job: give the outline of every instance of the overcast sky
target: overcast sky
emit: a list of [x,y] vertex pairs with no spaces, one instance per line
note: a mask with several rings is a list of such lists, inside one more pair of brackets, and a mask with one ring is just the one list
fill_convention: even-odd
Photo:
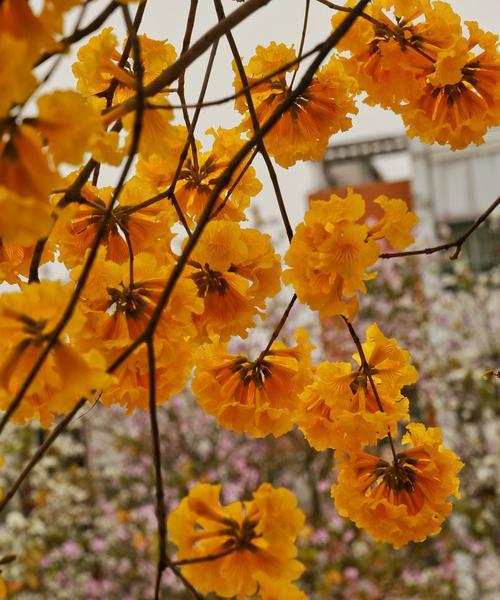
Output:
[[[252,55],[257,45],[266,45],[273,40],[298,47],[303,20],[304,0],[270,0],[272,1],[233,31],[240,51],[246,62]],[[149,0],[141,28],[141,32],[158,39],[166,39],[180,49],[189,5],[189,0]],[[306,196],[320,185],[317,167],[309,163],[299,163],[287,170],[277,167],[281,185],[294,224],[302,219]],[[358,114],[350,131],[335,136],[331,142],[336,142],[403,133],[400,119],[389,111],[365,106],[360,101]],[[475,20],[484,28],[499,34],[500,22],[500,0],[451,0],[450,5],[465,20]],[[220,47],[206,99],[214,99],[233,93],[232,82],[231,58],[227,43],[223,40]],[[318,2],[312,0],[305,49],[310,48],[326,37],[331,30],[330,19],[333,11]],[[199,138],[207,140],[200,134],[210,127],[230,127],[237,124],[240,117],[231,104],[210,108],[203,112],[198,128]],[[199,91],[206,61],[206,55],[194,63],[186,73],[186,94],[189,101],[195,101]],[[208,28],[216,22],[213,0],[200,0],[193,37],[194,41]],[[265,168],[259,165],[257,170],[266,190],[258,198],[265,208],[265,215],[271,217],[274,213],[274,201]],[[58,74],[57,87],[71,86],[70,60]],[[407,163],[394,161],[395,174],[407,172]],[[123,26],[118,12],[111,21],[118,31],[123,32]],[[239,4],[232,0],[224,0],[226,13],[236,9]],[[91,5],[93,11],[97,11],[105,4],[100,0]]]

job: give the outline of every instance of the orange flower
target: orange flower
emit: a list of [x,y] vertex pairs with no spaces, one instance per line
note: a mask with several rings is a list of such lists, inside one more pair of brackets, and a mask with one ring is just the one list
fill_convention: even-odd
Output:
[[[434,71],[434,61],[440,52],[454,46],[461,37],[461,19],[454,13],[449,5],[443,2],[432,3],[428,0],[416,0],[412,2],[400,2],[392,0],[373,0],[365,10],[367,14],[376,20],[378,24],[370,22],[365,19],[358,19],[339,45],[337,49],[350,51],[351,57],[344,62],[347,72],[358,81],[358,86],[368,94],[365,102],[395,109],[405,102],[417,100],[422,94],[426,84],[426,78]],[[332,17],[332,24],[335,29],[345,17],[341,11]],[[355,0],[349,0],[345,6],[355,6]]]
[[377,540],[387,542],[398,548],[411,541],[417,542],[422,541],[429,535],[438,533],[445,518],[451,510],[450,496],[459,497],[457,473],[463,465],[454,453],[442,446],[442,436],[439,428],[426,428],[421,424],[409,424],[402,444],[412,444],[410,448],[398,454],[395,462],[391,464],[376,456],[359,451],[354,451],[340,458],[338,482],[332,487],[332,494],[339,514],[352,520],[359,527],[364,529]]
[[[170,254],[170,243],[173,237],[171,229],[176,220],[176,214],[170,203],[157,203],[134,211],[135,206],[154,195],[154,190],[144,181],[136,176],[126,182],[119,199],[113,209],[102,245],[106,248],[106,258],[119,263],[127,261],[129,257],[129,251],[123,232],[128,236],[134,253],[148,251],[160,256]],[[61,261],[70,268],[80,265],[83,261],[84,256],[94,239],[112,195],[112,188],[97,189],[88,183],[82,188],[81,195],[88,203],[72,204],[65,207],[55,225],[49,240],[50,246],[58,249]]]
[[417,224],[419,220],[417,216],[409,210],[406,202],[400,199],[390,199],[385,196],[379,196],[373,201],[377,204],[381,206],[385,214],[377,223],[369,228],[369,235],[374,239],[385,238],[391,246],[397,249],[404,249],[415,241],[410,232],[413,227]]
[[[104,252],[100,252],[82,296],[81,305],[88,319],[86,328],[80,332],[77,339],[80,348],[99,348],[109,364],[145,330],[173,267],[173,260],[168,264],[160,264],[155,256],[145,253],[136,254],[133,265],[134,281],[130,286],[129,263],[119,265],[111,261],[104,261]],[[193,314],[201,311],[203,302],[197,297],[196,288],[190,279],[188,274],[179,280],[158,324],[155,337],[157,399],[159,404],[165,402],[176,392],[181,390],[192,369],[196,330],[192,320]],[[149,369],[145,348],[141,347],[128,358],[116,371],[117,383],[107,388],[100,400],[107,405],[117,403],[128,408],[128,414],[138,408],[147,409],[149,401]],[[72,275],[76,280],[79,276],[80,269],[75,269]]]
[[234,355],[227,352],[226,345],[216,343],[205,345],[198,361],[192,388],[198,402],[205,412],[215,417],[218,424],[228,429],[258,437],[263,437],[271,434],[277,437],[289,431],[293,425],[293,414],[298,401],[298,395],[311,379],[311,345],[304,330],[298,330],[296,334],[297,346],[289,348],[280,343],[274,343],[268,353],[254,361],[249,360],[246,355]]
[[[196,221],[203,211],[215,185],[232,157],[243,145],[240,133],[234,130],[210,129],[206,132],[215,138],[210,152],[197,152],[196,160],[191,149],[187,157],[175,188],[175,196],[182,210],[189,222]],[[235,171],[230,181],[217,200],[212,215],[216,218],[225,218],[235,221],[245,220],[245,210],[249,205],[250,199],[261,191],[262,186],[255,174],[255,170],[252,166],[241,176],[243,166]],[[162,192],[170,186],[176,169],[187,132],[184,127],[179,127],[176,134],[176,140],[169,147],[168,156],[153,155],[146,161],[141,161],[138,166],[138,173],[155,187],[158,192]]]
[[[339,363],[323,362],[316,368],[316,380],[307,387],[300,396],[300,403],[294,419],[312,447],[318,450],[329,448],[346,449],[374,443],[387,435],[388,430],[395,433],[399,420],[408,419],[408,401],[401,393],[401,387],[416,382],[418,375],[416,370],[409,362],[409,354],[398,347],[395,339],[386,339],[375,323],[367,329],[367,342],[362,345],[383,409],[381,410],[364,370],[360,367],[357,371],[353,371],[351,363]],[[354,354],[355,360],[360,363],[359,355]]]
[[[107,114],[108,122],[123,116],[123,125],[127,131],[131,131],[135,118],[133,114],[121,115],[119,104],[136,94],[136,83],[134,73],[129,66],[120,67],[120,55],[117,49],[118,43],[111,27],[104,28],[98,35],[92,37],[87,44],[78,51],[78,61],[73,64],[73,73],[77,79],[77,88],[83,95],[88,96],[104,92],[114,77],[119,82],[114,94],[114,98],[118,105]],[[166,106],[166,94],[160,93],[148,99],[149,108],[143,114],[140,144],[140,151],[143,156],[147,157],[156,152],[168,152],[168,139],[175,135],[176,128],[171,125],[172,111],[161,109],[152,109],[151,106],[155,104]],[[141,49],[141,58],[144,70],[143,83],[146,85],[162,71],[176,60],[176,52],[174,47],[163,40],[155,40],[141,34],[138,38]]]
[[7,32],[13,37],[20,39],[26,40],[29,54],[29,61],[31,67],[42,51],[49,51],[55,49],[56,43],[52,35],[53,32],[48,29],[44,20],[35,16],[29,4],[28,0],[3,0],[0,4],[0,32]]
[[[356,87],[355,80],[347,76],[341,61],[333,56],[327,65],[318,71],[306,92],[298,98],[265,138],[266,147],[277,163],[286,168],[293,165],[299,160],[321,160],[331,135],[339,131],[346,131],[353,125],[350,116],[357,113],[353,97]],[[282,65],[296,58],[295,52],[284,45],[273,42],[267,47],[258,46],[255,55],[246,67],[250,84],[267,75]],[[263,123],[284,99],[290,91],[285,72],[271,78],[251,90],[259,122]],[[245,96],[237,98],[236,106],[241,112],[245,112],[246,108]],[[252,133],[253,127],[251,119],[247,117],[240,127]],[[237,74],[234,85],[237,91],[243,86]],[[288,72],[297,69],[293,66]]]
[[[5,410],[8,406],[42,351],[45,343],[61,316],[71,294],[71,287],[57,282],[46,281],[24,287],[21,292],[7,293],[0,298],[0,331],[2,362],[0,366],[0,408]],[[105,372],[104,358],[94,347],[87,352],[76,351],[77,345],[73,343],[75,337],[85,326],[85,318],[77,308],[64,334],[51,351],[12,419],[20,424],[32,419],[38,419],[43,426],[48,426],[54,415],[69,412],[81,397],[91,398],[94,390],[99,390],[109,385],[112,380]]]
[[307,596],[302,590],[292,583],[286,580],[280,579],[276,579],[263,572],[259,572],[255,574],[255,578],[259,585],[258,596],[260,600],[307,600]]
[[377,243],[368,237],[368,226],[356,223],[365,213],[365,205],[363,198],[349,190],[345,199],[333,194],[328,201],[313,201],[305,217],[305,221],[298,226],[284,261],[291,267],[284,272],[283,279],[285,283],[292,284],[300,301],[307,304],[314,310],[319,310],[321,319],[338,314],[343,314],[352,320],[357,312],[357,301],[355,297],[357,290],[366,293],[365,281],[373,278],[376,274],[368,274],[364,271],[375,262],[378,257],[380,249]]
[[242,229],[237,223],[225,221],[212,221],[207,225],[199,242],[194,249],[190,264],[195,269],[191,276],[198,289],[198,295],[204,300],[204,312],[194,318],[201,338],[205,340],[214,335],[218,335],[224,341],[233,335],[247,336],[247,328],[254,326],[253,318],[262,311],[265,305],[265,299],[274,295],[279,291],[280,257],[275,253],[269,237],[253,229]]
[[265,587],[268,583],[267,578],[289,582],[299,577],[304,566],[294,558],[298,553],[294,542],[304,523],[304,516],[291,492],[283,488],[274,489],[269,483],[263,483],[253,495],[253,500],[221,506],[219,498],[221,485],[197,484],[170,514],[168,520],[169,539],[177,545],[179,560],[202,557],[227,552],[226,556],[211,561],[182,566],[182,574],[203,594],[215,593],[217,597],[242,599],[255,594],[258,586],[257,579],[264,582]]
[[65,162],[77,165],[81,160],[84,153],[88,151],[90,140],[101,133],[104,134],[104,124],[98,111],[79,94],[73,91],[56,91],[38,98],[39,114],[35,122],[36,127],[46,139],[52,156],[56,163]]
[[489,128],[500,124],[500,55],[498,51],[498,36],[483,32],[475,22],[466,22],[469,29],[468,51],[463,52],[461,46],[457,46],[457,52],[444,55],[441,66],[439,59],[435,77],[429,79],[423,93],[419,99],[404,106],[399,110],[408,129],[407,134],[411,137],[419,136],[423,142],[430,143],[450,144],[452,150],[464,148],[470,143],[481,144],[485,133]]

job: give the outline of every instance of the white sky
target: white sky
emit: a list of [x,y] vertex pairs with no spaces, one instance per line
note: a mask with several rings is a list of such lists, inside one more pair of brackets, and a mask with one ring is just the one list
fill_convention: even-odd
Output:
[[[298,47],[303,20],[304,0],[271,0],[271,2],[234,30],[235,38],[245,63],[258,45],[266,45],[273,40]],[[167,39],[179,50],[181,46],[189,0],[149,0],[140,32],[157,39]],[[317,166],[311,163],[299,163],[287,170],[277,167],[283,193],[293,225],[302,219],[306,196],[321,185]],[[350,131],[334,136],[332,142],[344,141],[404,133],[399,117],[388,111],[359,104],[359,112]],[[466,20],[475,20],[484,28],[498,34],[500,29],[500,0],[451,0],[452,8]],[[212,80],[205,99],[214,99],[233,93],[232,80],[231,57],[227,42],[223,39],[215,62]],[[331,30],[330,20],[332,13],[330,9],[312,0],[305,49],[310,48],[326,37]],[[232,127],[239,122],[240,117],[231,104],[206,109],[202,114],[198,128],[198,137],[203,140],[207,139],[201,134],[210,127]],[[186,94],[188,101],[196,102],[208,53],[189,68],[186,75]],[[200,0],[193,37],[194,41],[208,28],[216,22],[213,0]],[[276,217],[275,202],[265,167],[257,165],[259,177],[265,186],[258,199],[263,208],[263,214],[270,219]],[[70,68],[71,61],[67,60],[53,83],[58,87],[69,87],[73,86]],[[408,163],[395,160],[393,164],[394,174],[408,175]],[[110,22],[120,33],[125,31],[118,11]],[[240,5],[232,0],[224,0],[226,14],[236,9]],[[91,7],[90,16],[108,2],[97,0]]]

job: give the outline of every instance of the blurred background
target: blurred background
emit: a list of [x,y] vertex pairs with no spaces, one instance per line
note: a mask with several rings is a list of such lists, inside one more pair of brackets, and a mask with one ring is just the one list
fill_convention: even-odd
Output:
[[[500,222],[492,217],[467,240],[457,261],[450,261],[448,253],[378,262],[379,276],[362,299],[358,328],[361,332],[373,321],[410,351],[421,379],[405,391],[411,400],[412,418],[443,427],[445,442],[458,453],[465,465],[461,473],[461,497],[440,536],[396,551],[372,539],[335,513],[329,491],[334,480],[332,452],[313,452],[297,431],[277,439],[254,440],[219,429],[198,407],[188,390],[159,409],[166,496],[171,509],[196,481],[223,482],[225,502],[246,498],[263,480],[290,488],[309,517],[299,542],[301,559],[307,566],[300,584],[312,599],[368,599],[497,600],[500,588],[499,534],[497,524],[500,470],[499,384],[482,374],[500,367]],[[148,415],[140,412],[127,417],[123,410],[94,406],[72,424],[26,482],[0,525],[0,548],[19,557],[5,572],[11,597],[20,599],[95,600],[138,600],[152,597],[156,527]],[[500,193],[500,130],[491,131],[484,145],[457,152],[408,140],[398,117],[381,109],[361,105],[351,131],[334,137],[322,163],[300,163],[288,170],[276,168],[293,225],[301,220],[311,198],[323,198],[352,186],[367,198],[369,215],[377,217],[372,200],[380,194],[404,198],[420,218],[415,248],[456,239]],[[271,40],[299,46],[304,0],[275,0],[235,30],[236,41],[246,62],[258,44],[267,45]],[[320,325],[314,313],[296,305],[282,336],[290,342],[297,326],[307,326],[316,345],[315,360],[348,360],[356,348],[334,321]],[[180,49],[189,2],[149,0],[141,31],[153,38],[167,39]],[[2,450],[6,463],[0,471],[0,487],[7,488],[46,435],[34,426],[12,429]],[[287,245],[264,167],[256,165],[265,189],[254,202],[253,220],[284,250]],[[500,4],[485,0],[450,2],[459,14],[498,34]],[[258,353],[285,308],[289,294],[285,291],[269,305],[269,318],[236,348],[248,354]],[[222,41],[207,99],[219,98],[232,92],[231,57]],[[329,35],[331,11],[313,0],[305,49]],[[203,132],[211,126],[234,127],[240,117],[229,104],[204,110],[198,139],[208,142]],[[187,101],[196,101],[206,60],[204,56],[186,72]],[[216,21],[212,1],[200,0],[194,40]],[[70,56],[61,65],[53,84],[58,88],[73,87]],[[165,598],[188,598],[168,574],[164,579]],[[95,0],[86,18],[99,11],[105,3]],[[102,181],[112,185],[117,174],[110,169]],[[111,22],[123,36],[123,24],[117,15]],[[238,6],[234,1],[225,1],[226,13]]]

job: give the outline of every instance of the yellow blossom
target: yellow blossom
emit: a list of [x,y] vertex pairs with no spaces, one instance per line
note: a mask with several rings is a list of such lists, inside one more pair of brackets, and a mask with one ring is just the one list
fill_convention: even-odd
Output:
[[214,343],[204,346],[198,361],[192,388],[198,402],[206,413],[214,416],[219,425],[238,432],[244,432],[255,437],[262,437],[271,434],[275,436],[283,435],[293,427],[292,419],[298,400],[298,395],[311,379],[311,364],[310,353],[312,347],[304,330],[299,330],[296,334],[297,345],[289,348],[280,343],[274,343],[266,355],[252,361],[245,355],[236,355],[228,353],[225,344]]
[[[4,294],[0,299],[0,332],[2,361],[0,367],[0,408],[5,411],[38,358],[62,314],[71,294],[71,286],[49,281],[44,281],[38,284],[31,284],[23,287],[22,291]],[[31,419],[38,419],[43,426],[48,426],[54,415],[69,412],[81,397],[92,398],[92,391],[102,389],[112,381],[105,373],[104,357],[96,350],[78,351],[72,342],[74,337],[85,325],[85,318],[80,311],[76,310],[64,334],[54,346],[13,416],[14,422],[23,423]]]
[[13,103],[20,103],[27,99],[29,95],[36,85],[36,80],[32,73],[29,59],[28,46],[28,42],[24,40],[14,38],[8,33],[4,33],[0,31],[0,55],[9,58],[0,62],[0,116],[6,115]]
[[421,424],[409,424],[401,443],[412,446],[398,454],[396,462],[390,463],[376,456],[358,450],[339,457],[339,480],[332,488],[332,493],[338,513],[352,520],[359,527],[364,529],[377,540],[387,542],[398,548],[411,541],[420,542],[428,536],[439,532],[443,521],[451,510],[450,496],[459,497],[457,473],[463,465],[452,451],[443,447],[440,428],[426,428]]
[[247,336],[247,329],[254,326],[253,318],[262,312],[267,297],[271,297],[279,291],[279,278],[281,270],[279,256],[275,253],[268,236],[252,229],[243,229],[236,223],[224,220],[210,222],[205,229],[203,234],[192,254],[190,265],[195,269],[191,276],[198,289],[198,294],[205,304],[203,313],[195,318],[200,338],[206,340],[213,335],[219,335],[224,342],[232,335]]
[[[299,160],[320,160],[325,152],[330,136],[336,132],[348,130],[352,126],[351,116],[357,113],[353,98],[356,87],[355,80],[346,75],[341,61],[333,56],[328,63],[319,70],[308,88],[281,117],[265,139],[266,147],[277,163],[286,168],[293,165]],[[274,111],[285,98],[289,91],[285,71],[254,87],[251,91],[259,123],[263,123]],[[258,45],[255,56],[247,65],[250,83],[267,75],[283,64],[295,59],[295,53],[284,45],[272,42],[267,48]],[[251,132],[254,126],[248,115],[242,125],[243,129]],[[246,108],[245,96],[237,98],[237,106],[242,113]],[[237,74],[235,84],[237,91],[243,86]]]
[[203,594],[215,593],[218,597],[227,598],[236,596],[239,600],[256,593],[258,588],[257,578],[264,582],[265,587],[268,583],[266,576],[274,580],[292,581],[299,577],[304,567],[295,558],[297,554],[295,540],[304,522],[304,516],[291,492],[283,488],[274,488],[266,482],[260,486],[250,501],[221,505],[219,498],[221,490],[221,485],[197,484],[170,514],[168,520],[169,539],[177,545],[180,560],[225,553],[223,557],[206,563],[202,562],[183,566],[182,574]]

